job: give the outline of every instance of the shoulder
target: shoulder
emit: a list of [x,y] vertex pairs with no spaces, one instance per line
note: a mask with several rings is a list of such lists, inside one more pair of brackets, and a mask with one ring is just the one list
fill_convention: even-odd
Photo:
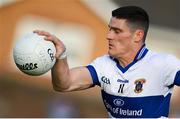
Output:
[[158,61],[162,60],[167,57],[167,54],[159,53],[153,51],[149,51],[148,55],[149,54],[148,56],[149,60],[160,60]]
[[151,57],[148,57],[152,60],[153,59],[157,60],[161,60],[165,61],[170,59],[174,60],[178,60],[174,55],[170,54],[163,53],[159,53],[151,51],[149,51],[149,56]]
[[163,53],[159,53],[151,51],[150,50],[146,59],[147,60],[152,63],[158,66],[161,65],[167,65],[167,64],[179,62],[179,59],[178,59],[174,56],[170,54]]
[[104,71],[105,70],[111,69],[116,66],[116,62],[108,55],[104,55],[99,57],[98,57],[94,60],[93,61],[90,65],[92,65],[95,69]]
[[102,55],[104,56],[97,57],[93,62],[93,63],[97,63],[104,64],[109,63],[113,61],[109,55]]

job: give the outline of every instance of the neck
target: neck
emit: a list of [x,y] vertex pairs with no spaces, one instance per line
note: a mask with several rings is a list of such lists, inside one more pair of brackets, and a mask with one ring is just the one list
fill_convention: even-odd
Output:
[[136,47],[130,50],[128,51],[130,52],[126,52],[123,56],[117,58],[119,62],[120,65],[124,67],[125,67],[134,61],[135,58],[139,50],[141,49],[142,45],[137,47]]

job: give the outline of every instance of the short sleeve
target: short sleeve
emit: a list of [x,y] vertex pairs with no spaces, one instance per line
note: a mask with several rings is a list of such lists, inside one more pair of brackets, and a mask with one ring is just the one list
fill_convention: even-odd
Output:
[[87,66],[86,66],[90,73],[93,81],[93,85],[97,85],[100,86],[100,82],[99,78],[101,73],[102,68],[101,67],[103,64],[103,60],[102,62],[103,57],[104,56],[100,57],[97,58]]
[[95,85],[97,85],[101,87],[101,82],[102,84],[101,78],[106,74],[109,72],[109,66],[112,66],[112,60],[111,60],[109,55],[105,55],[100,57],[99,57],[94,60],[93,62],[86,66],[90,73],[93,81],[94,86]]
[[166,69],[164,73],[165,73],[166,77],[166,82],[165,80],[166,84],[166,85],[170,86],[171,85],[175,85],[180,86],[180,60],[173,56],[168,56],[165,58],[166,64],[165,69]]
[[97,74],[96,70],[93,65],[89,65],[87,66],[86,66],[90,73],[93,80],[93,85],[99,85],[100,87],[100,85]]
[[180,69],[176,74],[174,82],[175,85],[180,86]]

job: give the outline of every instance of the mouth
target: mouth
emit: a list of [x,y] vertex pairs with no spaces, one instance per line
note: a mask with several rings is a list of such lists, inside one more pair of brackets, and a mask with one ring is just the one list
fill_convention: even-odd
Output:
[[113,45],[109,43],[109,49],[112,49],[113,47]]

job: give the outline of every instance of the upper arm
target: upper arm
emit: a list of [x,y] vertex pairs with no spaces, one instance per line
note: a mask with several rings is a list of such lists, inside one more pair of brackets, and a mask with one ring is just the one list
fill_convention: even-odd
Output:
[[80,67],[74,68],[70,70],[70,77],[71,81],[70,84],[71,84],[68,90],[71,91],[77,90],[81,90],[89,88],[96,85],[100,86],[100,82],[99,77],[101,76],[102,72],[102,70],[104,70],[102,66],[104,64],[106,64],[106,61],[105,63],[107,57],[105,55],[104,57],[100,57],[96,59],[91,63],[88,66],[84,67]]
[[86,67],[76,67],[78,68],[74,68],[70,69],[70,73],[71,85],[68,90],[71,91],[77,90],[81,90],[89,88],[93,86],[93,81],[91,75],[89,71]]

